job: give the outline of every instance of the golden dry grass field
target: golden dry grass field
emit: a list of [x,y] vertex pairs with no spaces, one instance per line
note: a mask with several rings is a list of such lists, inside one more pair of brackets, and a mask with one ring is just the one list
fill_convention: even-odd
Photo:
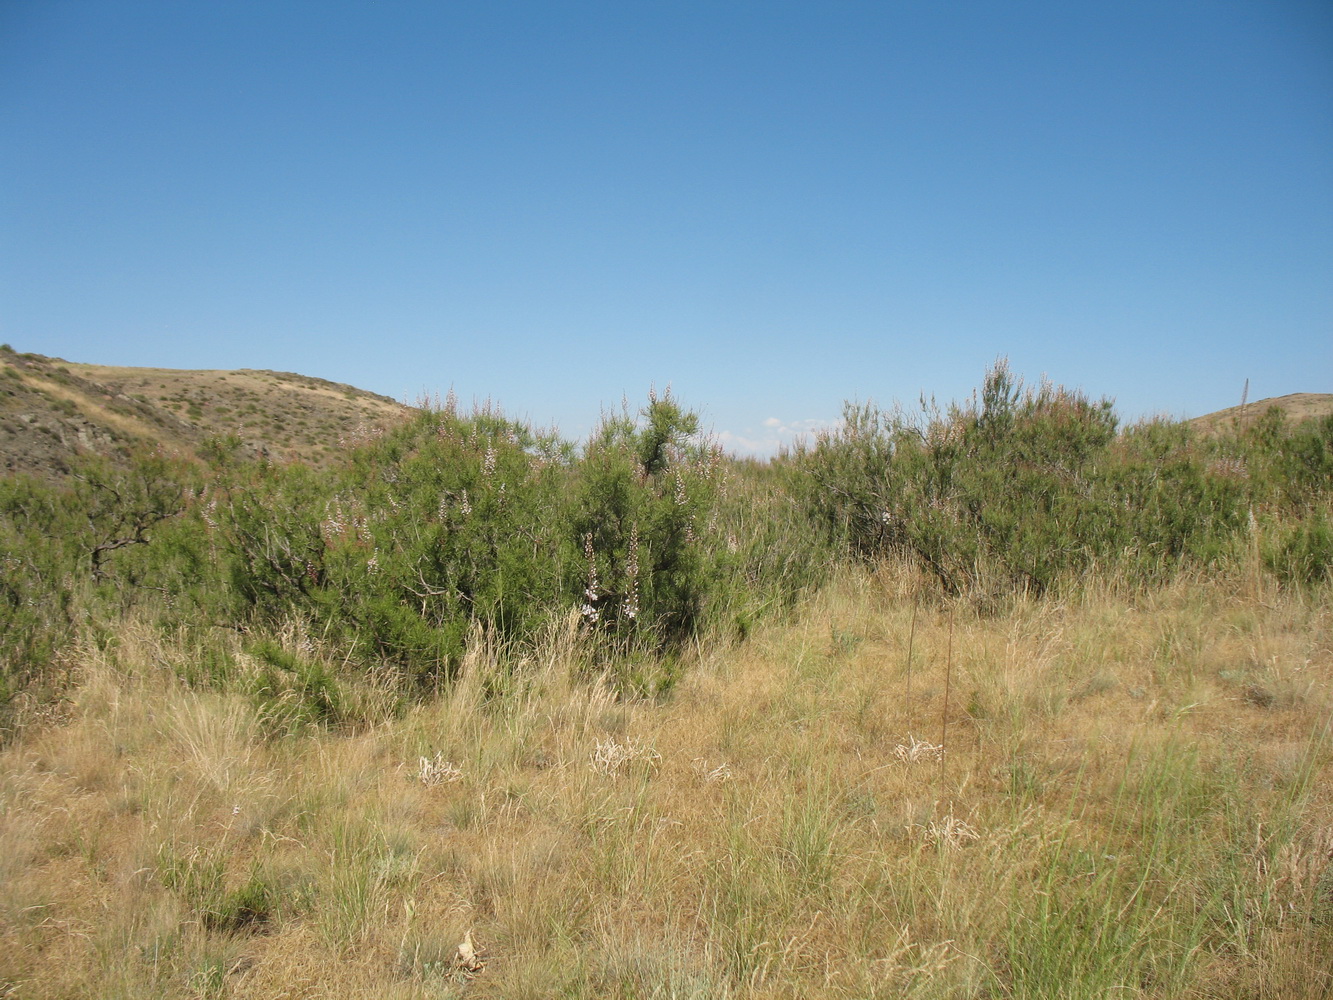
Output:
[[[64,710],[32,718],[0,757],[0,997],[553,998],[1089,997],[1308,998],[1333,996],[1333,618],[1324,592],[1279,591],[1251,577],[1187,579],[1145,595],[1092,587],[1076,600],[1021,603],[1001,616],[915,601],[909,572],[850,573],[743,644],[702,648],[669,699],[620,701],[583,674],[576,620],[524,655],[502,659],[475,641],[458,684],[402,714],[365,682],[358,690],[375,722],[353,732],[277,730],[243,695],[187,687],[178,679],[197,648],[130,625],[115,641],[85,648]],[[319,639],[291,630],[285,643],[318,658]]]

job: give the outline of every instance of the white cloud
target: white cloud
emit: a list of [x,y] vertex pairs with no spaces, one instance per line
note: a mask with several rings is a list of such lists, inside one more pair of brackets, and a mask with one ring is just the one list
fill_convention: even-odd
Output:
[[784,448],[789,448],[799,443],[810,443],[818,431],[835,428],[841,424],[841,419],[810,418],[788,421],[775,417],[770,417],[762,421],[762,430],[747,428],[739,432],[724,430],[714,436],[725,451],[741,457],[770,458]]

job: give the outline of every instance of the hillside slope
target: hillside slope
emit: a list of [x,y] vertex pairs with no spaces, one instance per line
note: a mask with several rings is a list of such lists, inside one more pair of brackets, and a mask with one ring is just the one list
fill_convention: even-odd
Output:
[[91,452],[113,457],[138,447],[157,447],[171,454],[189,455],[210,438],[236,434],[251,454],[266,454],[277,461],[300,460],[319,465],[331,459],[345,442],[392,425],[408,414],[409,408],[391,399],[347,385],[291,373],[243,369],[203,371],[120,367],[76,363],[37,355],[1,351],[0,356],[0,464],[5,470],[62,475],[74,456]]
[[1246,427],[1256,421],[1272,407],[1281,410],[1289,421],[1296,422],[1309,418],[1318,418],[1333,414],[1333,393],[1293,393],[1282,396],[1273,397],[1228,408],[1194,418],[1188,422],[1199,432],[1210,435],[1232,430],[1235,426]]

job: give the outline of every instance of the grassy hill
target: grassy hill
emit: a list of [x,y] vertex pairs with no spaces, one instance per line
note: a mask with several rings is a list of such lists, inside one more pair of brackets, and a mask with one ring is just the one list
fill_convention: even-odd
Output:
[[1280,410],[1291,423],[1310,418],[1320,418],[1333,414],[1333,393],[1294,393],[1227,408],[1194,418],[1189,422],[1196,431],[1211,436],[1247,428],[1272,408]]
[[234,371],[118,367],[70,362],[38,354],[0,353],[0,462],[6,470],[59,476],[76,456],[90,452],[114,457],[144,445],[158,447],[170,454],[189,455],[210,438],[236,434],[251,455],[265,454],[279,461],[297,459],[323,466],[347,442],[400,423],[410,410],[392,399],[346,385],[292,373],[245,369]]

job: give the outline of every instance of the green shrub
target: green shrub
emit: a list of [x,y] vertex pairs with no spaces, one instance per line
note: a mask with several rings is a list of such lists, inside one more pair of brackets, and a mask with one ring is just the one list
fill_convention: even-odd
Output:
[[676,648],[721,615],[732,554],[719,533],[715,513],[721,454],[695,439],[697,420],[668,396],[653,399],[638,413],[608,417],[581,453],[552,435],[539,435],[489,409],[461,417],[452,408],[423,412],[401,427],[351,453],[345,465],[323,474],[303,467],[225,462],[204,512],[227,586],[197,593],[211,616],[262,624],[293,615],[316,624],[319,632],[360,664],[390,671],[406,684],[428,688],[453,677],[473,627],[480,624],[504,644],[533,641],[549,623],[581,607],[586,631],[609,656]]
[[[1326,582],[1333,553],[1333,418],[1290,425],[1276,409],[1243,431],[1203,439],[1179,422],[1151,421],[1120,430],[1110,403],[1046,384],[1028,388],[1001,362],[969,402],[908,414],[848,404],[842,427],[770,463],[729,459],[698,434],[698,419],[667,394],[605,416],[583,447],[511,420],[489,407],[464,415],[452,405],[426,411],[348,452],[326,470],[251,459],[235,436],[210,440],[194,465],[147,455],[81,459],[63,484],[16,476],[0,478],[0,708],[58,678],[62,650],[77,634],[112,634],[130,609],[201,638],[196,661],[177,668],[188,683],[247,689],[278,729],[347,723],[367,691],[429,692],[454,679],[472,635],[484,633],[504,649],[522,649],[576,611],[590,672],[613,677],[629,694],[658,695],[670,690],[684,667],[683,653],[704,633],[744,637],[760,618],[820,583],[840,559],[906,558],[933,578],[940,591],[990,602],[1018,592],[1038,596],[1100,573],[1146,587],[1189,567],[1215,567],[1246,558],[1294,586]],[[271,640],[294,622],[320,639],[298,656]],[[245,634],[252,670],[209,634]],[[1264,529],[1243,543],[1250,520]]]
[[993,596],[1018,592],[1041,595],[1061,581],[1096,566],[1146,581],[1173,573],[1185,562],[1211,563],[1228,551],[1227,541],[1244,522],[1245,492],[1238,481],[1209,474],[1203,459],[1191,449],[1188,435],[1153,424],[1119,436],[1111,405],[1047,383],[1028,389],[1001,362],[988,373],[979,398],[943,411],[928,406],[916,421],[869,405],[847,406],[843,426],[795,456],[805,478],[803,501],[811,522],[829,539],[860,558],[905,557],[927,569],[945,593]]
[[343,697],[338,681],[326,663],[294,655],[271,640],[260,640],[249,645],[246,651],[260,664],[260,670],[250,677],[247,684],[248,690],[264,718],[279,729],[291,730],[306,724],[329,724],[341,721]]
[[255,929],[268,922],[276,912],[281,895],[278,888],[257,864],[252,865],[243,882],[229,884],[225,861],[221,855],[196,849],[188,855],[180,855],[164,847],[159,853],[157,871],[164,887],[178,894],[187,907],[195,913],[203,926],[210,931],[232,933]]
[[1306,520],[1279,528],[1277,538],[1267,546],[1264,556],[1266,566],[1284,583],[1310,585],[1330,580],[1333,576],[1333,527],[1324,511],[1318,511]]
[[72,526],[71,509],[64,493],[25,476],[0,477],[0,729],[6,728],[9,707],[20,693],[53,678],[59,651],[72,636],[78,619],[76,570],[73,550],[67,541]]

